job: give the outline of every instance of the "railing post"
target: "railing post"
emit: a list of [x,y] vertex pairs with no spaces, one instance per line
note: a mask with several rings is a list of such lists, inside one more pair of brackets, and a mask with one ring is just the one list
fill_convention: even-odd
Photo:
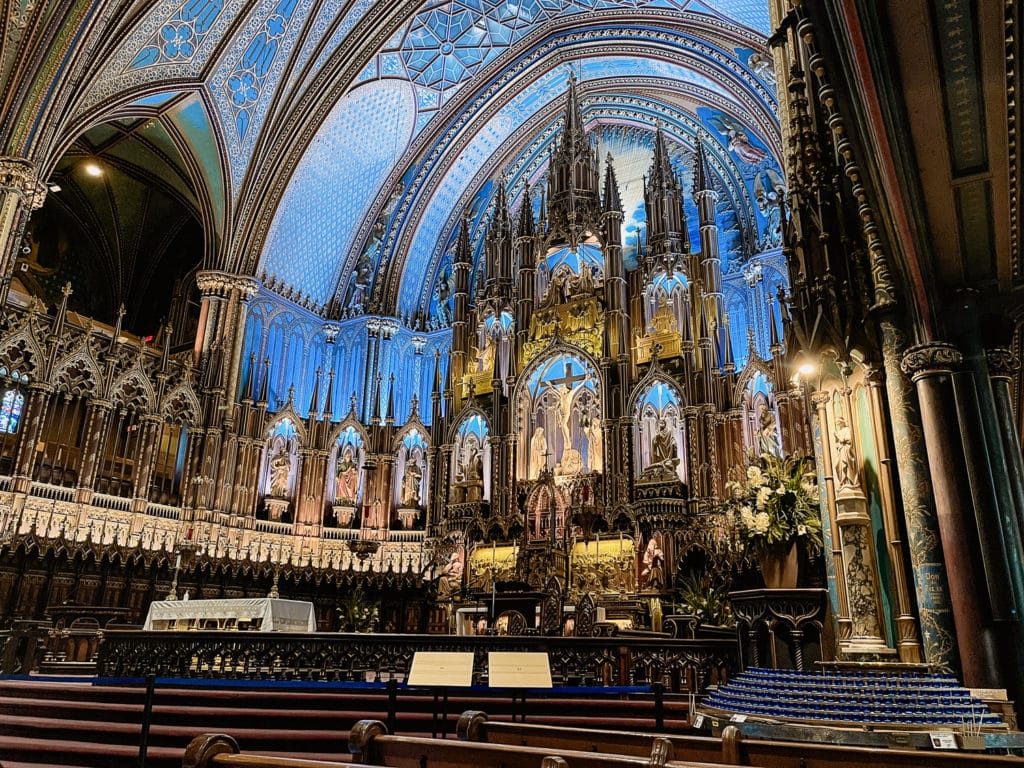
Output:
[[142,717],[138,764],[138,768],[145,768],[148,749],[148,744],[152,713],[155,683],[155,675],[149,674],[146,678],[146,686],[144,708]]
[[664,730],[664,697],[665,687],[663,683],[659,682],[654,682],[651,687],[654,695],[655,717],[655,726],[658,731]]
[[388,733],[393,734],[397,733],[397,700],[398,682],[393,678],[387,682],[386,687],[388,699],[387,708],[387,724]]

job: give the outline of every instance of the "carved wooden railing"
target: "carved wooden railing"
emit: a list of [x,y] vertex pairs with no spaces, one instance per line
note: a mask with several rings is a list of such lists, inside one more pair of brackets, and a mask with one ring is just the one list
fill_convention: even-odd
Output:
[[243,632],[151,632],[109,631],[100,645],[97,670],[100,677],[141,677],[151,674],[161,677],[354,681],[405,679],[415,651],[474,652],[474,684],[486,684],[487,651],[547,652],[555,685],[582,685],[613,686],[664,683],[669,690],[702,692],[709,684],[725,682],[738,668],[738,644],[731,639],[630,641],[616,638],[512,637],[470,637],[419,635],[298,634]]

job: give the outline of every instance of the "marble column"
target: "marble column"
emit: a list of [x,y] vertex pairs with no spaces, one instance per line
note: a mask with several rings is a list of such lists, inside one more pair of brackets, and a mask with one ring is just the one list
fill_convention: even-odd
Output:
[[955,346],[942,342],[930,342],[909,347],[904,354],[902,366],[916,386],[937,518],[950,594],[963,680],[968,687],[999,688],[1004,677],[986,594],[981,588],[985,577],[980,567],[980,552],[976,534],[969,483],[966,474],[956,405],[952,384],[952,372],[962,364],[962,355]]
[[902,330],[889,318],[883,318],[880,323],[887,404],[893,443],[898,493],[894,501],[902,504],[924,656],[924,661],[954,672],[959,671],[959,660],[949,587],[946,574],[920,416],[913,386],[902,368],[902,359],[906,344]]
[[1009,487],[1019,528],[1024,531],[1024,459],[1013,406],[1012,380],[1020,368],[1020,360],[1007,348],[994,348],[986,351],[986,355],[998,425],[998,432],[1003,444],[1003,449],[1006,461]]
[[890,431],[888,426],[884,384],[884,373],[881,368],[873,366],[868,368],[866,375],[868,400],[871,413],[871,423],[878,463],[878,482],[881,508],[891,575],[891,587],[896,617],[897,634],[896,643],[900,661],[906,663],[919,663],[924,661],[917,620],[914,615],[905,565],[907,555],[899,522],[900,507],[898,501],[898,490],[894,473],[894,461],[890,453]]

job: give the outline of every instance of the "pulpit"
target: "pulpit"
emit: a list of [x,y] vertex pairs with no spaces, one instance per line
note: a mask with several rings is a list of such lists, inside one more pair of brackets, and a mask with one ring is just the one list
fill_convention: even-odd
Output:
[[827,604],[827,589],[761,589],[732,592],[728,595],[732,604],[739,644],[741,669],[751,666],[803,671],[822,659],[823,647],[821,635],[826,618]]

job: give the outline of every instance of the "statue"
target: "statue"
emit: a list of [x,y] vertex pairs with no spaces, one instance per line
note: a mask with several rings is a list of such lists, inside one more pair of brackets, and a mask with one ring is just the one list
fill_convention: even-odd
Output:
[[273,497],[286,497],[288,493],[288,487],[291,471],[291,457],[282,446],[270,462],[270,491],[269,495]]
[[555,393],[558,399],[558,414],[559,422],[563,436],[563,451],[571,446],[572,441],[571,428],[572,402],[574,390],[567,384],[562,387],[555,389]]
[[857,488],[857,471],[855,459],[853,453],[852,430],[843,417],[837,417],[834,435],[835,447],[834,478],[838,489],[849,488]]
[[420,485],[422,478],[422,470],[414,457],[406,465],[405,472],[402,483],[401,502],[404,507],[417,507],[420,503]]
[[464,481],[468,483],[477,484],[482,483],[483,471],[481,454],[479,448],[473,444],[468,451],[463,467],[463,473]]
[[546,466],[547,443],[544,428],[541,426],[537,426],[534,431],[530,444],[530,462],[529,477],[534,478],[539,477],[540,473]]
[[464,566],[462,549],[457,547],[439,573],[437,593],[438,599],[446,599],[458,593],[461,589]]
[[656,532],[650,540],[645,550],[643,560],[644,567],[641,573],[642,584],[647,590],[659,592],[664,590],[666,585],[664,566],[664,554],[661,544],[661,532]]
[[603,434],[601,426],[601,420],[596,418],[592,418],[587,428],[588,444],[588,455],[587,460],[588,470],[592,472],[600,472],[602,467],[603,441]]
[[675,438],[668,426],[667,422],[664,418],[659,420],[659,427],[652,440],[651,461],[652,465],[666,465],[678,463]]
[[488,336],[484,341],[482,348],[478,347],[473,348],[476,364],[476,368],[477,372],[484,372],[493,373],[494,365],[495,341]]
[[777,428],[774,413],[771,409],[766,407],[761,413],[760,422],[760,428],[758,434],[758,453],[779,456],[781,455],[781,449],[779,444]]
[[355,464],[351,448],[346,448],[343,457],[338,461],[336,469],[336,486],[335,499],[337,503],[344,503],[355,504],[358,493],[358,469]]

